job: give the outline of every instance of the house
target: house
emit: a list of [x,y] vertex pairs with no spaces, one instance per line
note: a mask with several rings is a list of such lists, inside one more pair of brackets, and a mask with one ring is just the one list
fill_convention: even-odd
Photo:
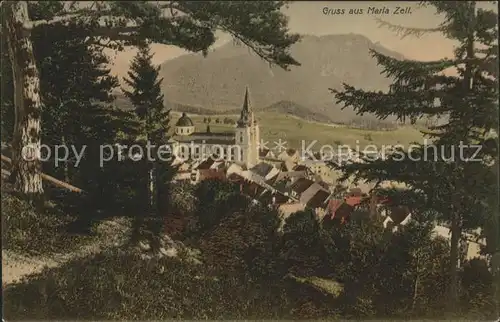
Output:
[[314,182],[311,180],[304,178],[299,178],[290,185],[291,195],[292,197],[297,198],[301,198],[302,193],[306,191]]
[[264,162],[260,162],[249,170],[258,175],[266,180],[268,180],[278,175],[280,171],[277,169],[272,165]]
[[[412,215],[407,206],[399,206],[393,208],[389,215],[386,218],[384,222],[384,228],[392,228],[393,232],[397,231],[412,221]],[[484,240],[477,240],[473,234],[465,233],[462,235],[465,237],[460,244],[462,260],[475,258],[476,257],[481,257],[481,246],[483,246],[485,242]],[[434,226],[433,233],[434,237],[441,237],[447,240],[451,240],[451,233],[449,227],[442,225],[436,225]],[[480,234],[480,229],[475,232],[476,236]]]
[[232,173],[226,178],[231,182],[238,184],[242,193],[250,197],[255,200],[260,202],[265,205],[274,206],[278,206],[289,202],[290,198],[266,184],[262,185],[262,183],[249,180],[243,176],[236,173]]
[[259,151],[259,155],[260,159],[264,159],[267,158],[272,159],[276,158],[276,157],[273,152],[269,149],[260,149]]
[[347,192],[343,199],[340,198],[330,199],[326,208],[325,213],[323,220],[337,220],[343,223],[348,221],[350,217],[353,213],[356,208],[364,204],[367,205],[370,212],[371,213],[375,212],[377,205],[382,204],[387,204],[387,199],[378,197],[374,195],[370,197],[359,188],[354,188]]
[[276,190],[285,195],[292,197],[292,195],[290,187],[293,181],[293,179],[289,177],[285,176],[281,176],[281,172],[277,177],[272,179],[268,181],[271,186]]
[[226,177],[226,167],[225,169],[226,163],[223,161],[216,161],[212,158],[208,158],[197,164],[191,171],[190,179],[193,184],[195,184],[203,180],[212,178],[225,179]]
[[276,176],[272,178],[267,181],[270,185],[278,184],[280,182],[285,180],[289,182],[290,184],[301,178],[306,178],[306,176],[305,172],[301,171],[291,171],[285,172],[287,171],[282,171]]
[[308,173],[316,175],[320,177],[322,181],[328,182],[326,183],[330,184],[334,184],[337,180],[339,176],[335,171],[330,164],[329,160],[317,159],[314,160],[310,159],[305,159],[300,161],[299,166],[304,167],[308,169]]
[[279,154],[277,157],[278,159],[282,161],[286,161],[288,160],[294,163],[296,163],[299,161],[300,155],[298,151],[294,149],[287,149]]
[[292,171],[296,164],[294,161],[290,160],[284,160],[286,161],[282,161],[282,163],[280,165],[280,170],[284,172],[288,172]]
[[326,212],[327,204],[328,206],[328,201],[331,195],[328,191],[320,189],[310,198],[306,204],[306,208],[307,207],[311,209],[314,209],[316,214],[318,218],[322,218]]
[[308,188],[301,193],[299,199],[300,202],[306,204],[306,206],[309,202],[315,195],[318,191],[324,191],[329,194],[329,192],[324,190],[322,186],[314,182],[312,184],[308,186]]
[[228,176],[233,173],[239,174],[241,176],[244,171],[245,171],[241,165],[234,163],[233,163],[229,165],[226,170],[226,175]]
[[278,191],[272,191],[268,189],[263,192],[259,198],[260,201],[264,204],[270,205],[273,206],[278,206],[291,202],[291,200],[289,197]]
[[257,183],[253,182],[247,182],[242,185],[242,193],[249,196],[250,197],[255,200],[258,200],[258,198],[266,189]]
[[314,191],[316,187],[313,184],[309,191],[305,191],[303,200],[299,201],[291,202],[284,203],[279,205],[278,210],[281,215],[282,221],[286,220],[290,215],[299,211],[303,211],[308,208],[313,209],[318,217],[321,218],[324,214],[328,203],[327,202],[330,196],[330,193],[322,189]]
[[243,177],[239,174],[234,172],[234,173],[227,174],[227,177],[228,181],[234,182],[237,183],[242,183],[244,181],[244,177]]

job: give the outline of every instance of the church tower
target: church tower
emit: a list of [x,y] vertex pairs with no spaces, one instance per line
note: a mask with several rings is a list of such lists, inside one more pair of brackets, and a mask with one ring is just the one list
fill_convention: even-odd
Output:
[[245,93],[241,114],[236,126],[235,143],[239,148],[240,152],[240,156],[236,156],[236,160],[237,160],[249,168],[255,165],[259,162],[259,152],[260,134],[259,127],[250,104],[249,91],[247,86]]

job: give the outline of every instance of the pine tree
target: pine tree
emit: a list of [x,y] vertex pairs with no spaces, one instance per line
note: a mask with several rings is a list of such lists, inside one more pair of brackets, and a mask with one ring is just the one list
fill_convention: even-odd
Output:
[[[118,80],[109,74],[108,59],[101,48],[92,45],[89,40],[92,36],[93,28],[74,24],[68,26],[52,25],[42,26],[33,30],[34,50],[40,71],[40,83],[44,108],[42,115],[42,142],[50,146],[58,145],[73,146],[79,150],[86,145],[85,156],[76,168],[74,159],[69,160],[55,169],[52,162],[44,164],[44,171],[51,173],[65,181],[69,181],[86,191],[95,192],[95,196],[103,197],[109,204],[109,197],[104,194],[113,190],[104,186],[108,181],[105,174],[108,169],[99,167],[99,145],[114,142],[120,125],[120,113],[113,105],[114,97],[111,91],[118,86]],[[104,204],[97,199],[93,199],[94,204]],[[45,46],[49,41],[53,46]]]
[[[110,195],[104,195],[114,191],[105,173],[108,169],[104,169],[99,166],[99,144],[114,142],[119,123],[120,113],[113,105],[112,89],[118,86],[117,79],[109,74],[108,59],[101,46],[96,46],[98,39],[94,35],[96,26],[71,23],[66,25],[62,24],[43,24],[34,28],[31,33],[34,54],[40,74],[41,102],[44,107],[42,111],[41,142],[52,148],[57,145],[74,146],[79,150],[86,145],[84,156],[77,166],[75,159],[66,160],[56,168],[54,162],[43,163],[44,172],[92,193],[95,197],[90,204],[97,207],[104,204],[98,200],[106,200],[109,205]],[[12,79],[12,66],[6,50],[2,55],[2,67],[5,71],[2,75],[2,140],[11,143],[14,130],[14,110],[13,105],[14,85]],[[64,7],[64,3],[55,1],[48,3],[29,3],[28,12],[31,19],[49,19]],[[6,33],[2,33],[2,41],[6,42]]]
[[[379,182],[387,180],[407,183],[408,189],[378,191],[391,197],[394,202],[403,203],[411,207],[414,219],[421,220],[433,217],[449,224],[451,232],[450,267],[450,306],[455,313],[459,291],[458,275],[459,262],[459,242],[465,230],[476,228],[497,213],[490,197],[498,192],[497,179],[491,175],[491,164],[498,152],[498,138],[487,135],[498,128],[498,70],[496,65],[498,60],[497,27],[497,14],[491,10],[477,9],[474,1],[453,2],[449,1],[427,2],[446,18],[437,30],[459,43],[452,58],[431,62],[423,62],[408,60],[399,60],[371,51],[384,73],[394,80],[388,92],[369,92],[344,84],[341,91],[332,90],[340,103],[354,108],[358,114],[371,113],[382,119],[395,115],[399,120],[409,119],[414,122],[425,116],[447,116],[446,124],[431,127],[425,134],[432,141],[432,145],[419,144],[419,148],[408,151],[399,150],[396,154],[386,160],[367,161],[363,164],[354,164],[343,167],[345,178],[353,175],[361,179]],[[406,34],[418,34],[422,31],[388,25],[398,31],[402,31]],[[445,74],[444,70],[456,70],[456,75]]]
[[[148,206],[143,208],[148,209],[149,214],[161,220],[161,210],[158,201],[158,194],[165,191],[159,187],[167,184],[164,174],[170,170],[169,161],[160,160],[158,156],[158,147],[166,145],[169,126],[169,112],[164,105],[164,97],[161,91],[161,87],[162,79],[159,79],[159,68],[152,65],[152,55],[148,44],[143,44],[132,62],[128,74],[128,78],[124,79],[125,83],[132,88],[130,90],[122,89],[126,96],[132,103],[135,108],[136,127],[132,129],[134,133],[138,134],[135,139],[140,142],[145,146],[151,145],[151,156],[143,156],[139,166],[144,170],[143,165],[147,171],[140,174],[148,177],[147,183],[148,187],[143,195],[147,195],[148,202]],[[154,229],[152,242],[157,247],[159,246],[155,241],[157,235],[162,231],[157,228],[162,226],[158,221],[150,219],[151,225],[149,225],[150,230]],[[138,234],[143,224],[143,217],[139,214],[134,217],[135,221],[134,229],[136,234]]]
[[[6,1],[2,3],[3,15],[2,32],[6,34],[8,52],[12,66],[14,89],[15,128],[12,153],[14,186],[16,190],[33,199],[38,199],[43,193],[41,173],[41,160],[26,161],[21,155],[24,146],[30,146],[35,152],[40,150],[41,138],[41,115],[40,82],[37,63],[33,52],[32,30],[41,25],[67,24],[73,22],[88,24],[96,27],[94,35],[103,39],[108,39],[115,48],[121,48],[125,45],[137,45],[140,41],[149,40],[164,44],[175,45],[187,50],[207,54],[209,47],[216,41],[215,32],[221,30],[230,34],[250,48],[262,58],[285,69],[292,65],[300,64],[290,56],[289,48],[299,39],[298,35],[290,34],[287,25],[287,18],[279,11],[286,3],[282,1],[271,1],[251,3],[229,2],[195,2],[191,1],[177,2],[94,2],[88,5],[75,2],[60,7],[47,19],[34,17],[30,17],[28,7],[34,3],[26,1]],[[52,1],[39,3],[45,8],[62,3]]]

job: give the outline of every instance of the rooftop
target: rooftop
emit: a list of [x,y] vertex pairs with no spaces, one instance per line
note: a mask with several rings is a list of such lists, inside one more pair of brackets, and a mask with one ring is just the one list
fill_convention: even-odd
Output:
[[215,160],[212,158],[207,158],[207,159],[201,162],[197,167],[197,169],[202,170],[204,170],[212,168],[215,163]]
[[313,208],[324,208],[327,206],[327,202],[330,195],[330,193],[326,191],[322,190],[318,190],[314,196],[307,202],[307,206]]
[[265,177],[272,171],[274,167],[273,166],[269,164],[264,162],[260,162],[260,163],[256,165],[252,168],[249,170],[263,177]]
[[235,145],[235,140],[234,135],[221,134],[209,133],[206,135],[199,135],[196,133],[188,136],[180,136],[176,135],[172,137],[173,140],[180,143],[207,144],[233,145]]
[[291,185],[291,189],[297,193],[298,194],[300,194],[307,190],[314,182],[306,178],[299,178]]
[[293,170],[294,171],[306,171],[308,168],[304,165],[298,165],[294,167]]
[[194,126],[193,121],[188,117],[186,113],[183,113],[181,117],[179,119],[176,124],[176,126],[181,127],[183,127]]

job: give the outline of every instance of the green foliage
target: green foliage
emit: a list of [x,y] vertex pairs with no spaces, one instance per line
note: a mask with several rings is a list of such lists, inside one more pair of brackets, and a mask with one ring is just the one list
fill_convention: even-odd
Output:
[[[42,111],[42,143],[52,148],[52,157],[56,145],[74,146],[79,152],[85,145],[84,157],[77,166],[75,158],[71,158],[56,167],[52,159],[43,164],[44,172],[63,180],[92,193],[89,197],[92,201],[86,204],[86,216],[93,216],[91,209],[104,208],[111,205],[110,200],[114,200],[112,193],[112,169],[99,167],[99,145],[113,142],[117,131],[120,127],[120,113],[112,107],[113,96],[111,92],[117,85],[117,79],[109,75],[108,60],[101,47],[94,45],[96,41],[96,25],[70,23],[68,24],[43,24],[33,29],[31,35],[36,60],[40,75],[41,97],[44,107]],[[2,137],[4,141],[11,141],[14,125],[14,108],[12,104],[13,93],[12,72],[7,52],[3,52],[2,63],[5,73],[2,73]],[[61,11],[65,4],[56,1],[51,3],[29,2],[29,14],[31,19],[50,19]],[[50,195],[53,199],[58,199],[59,195]],[[4,34],[1,41],[5,41]]]
[[[382,264],[378,276],[377,286],[380,297],[376,304],[382,314],[405,316],[411,314],[416,317],[431,317],[443,310],[445,302],[447,285],[449,276],[447,270],[449,263],[449,247],[447,241],[441,238],[433,238],[433,224],[412,222],[406,226],[401,228],[391,236],[387,251],[381,258]],[[394,283],[389,283],[390,279]]]
[[196,186],[194,194],[196,199],[196,208],[195,215],[196,225],[191,233],[195,235],[200,236],[214,227],[226,216],[234,212],[243,211],[247,208],[249,201],[246,197],[241,195],[236,184],[218,179],[207,179],[202,181]]
[[[128,164],[132,166],[134,173],[122,183],[130,192],[136,204],[134,218],[132,240],[137,241],[141,238],[143,229],[148,232],[149,238],[158,241],[159,236],[163,231],[163,225],[165,213],[168,209],[167,205],[161,202],[169,193],[170,182],[174,175],[174,170],[171,165],[170,155],[160,155],[160,148],[167,143],[169,126],[169,111],[164,106],[164,97],[160,90],[162,79],[159,79],[159,67],[153,67],[149,44],[145,43],[140,46],[137,54],[132,61],[128,75],[124,80],[131,90],[121,89],[134,106],[134,110],[127,116],[128,126],[125,131],[128,135],[123,139],[128,145],[138,143],[142,144],[143,154],[139,161],[127,160]],[[154,242],[153,247],[157,248],[158,243]]]
[[[15,319],[149,319],[153,318],[200,319],[262,318],[275,319],[295,318],[302,319],[318,319],[338,317],[356,318],[421,317],[436,318],[444,316],[443,303],[448,273],[446,269],[449,259],[447,241],[432,236],[432,225],[416,222],[400,228],[394,233],[384,230],[380,219],[368,217],[367,213],[361,212],[346,224],[321,225],[311,211],[300,212],[289,216],[283,228],[283,234],[279,233],[280,220],[277,211],[251,202],[245,197],[238,194],[230,183],[218,180],[206,180],[191,191],[186,186],[179,193],[195,193],[213,202],[208,209],[220,209],[220,216],[208,220],[202,235],[196,241],[202,251],[204,266],[200,266],[165,258],[143,259],[137,254],[115,251],[102,253],[96,256],[73,261],[59,268],[47,269],[38,276],[31,276],[21,284],[8,287],[4,293],[6,316]],[[458,314],[476,318],[489,317],[492,307],[491,275],[483,261],[471,261],[465,268],[462,277],[463,284],[467,291],[463,296],[464,308]]]
[[464,264],[464,268],[461,274],[462,288],[463,286],[464,291],[461,298],[461,308],[463,312],[467,312],[469,316],[479,319],[492,319],[496,318],[495,313],[494,289],[493,284],[493,277],[488,267],[488,263],[485,259],[475,258],[468,261]]
[[[288,19],[280,10],[286,2],[280,1],[267,1],[243,4],[239,2],[203,2],[187,1],[179,2],[171,7],[167,4],[159,4],[144,2],[133,3],[119,1],[110,4],[110,8],[116,18],[116,23],[120,23],[118,17],[124,16],[130,20],[135,21],[140,17],[142,24],[130,41],[135,42],[146,38],[155,42],[178,46],[184,49],[196,52],[201,51],[206,55],[208,48],[216,41],[215,30],[221,30],[231,35],[237,40],[248,46],[262,58],[283,68],[300,64],[289,55],[290,48],[300,37],[295,34],[290,34],[287,27]],[[164,11],[170,9],[177,14],[169,17],[164,15]]]
[[[309,280],[313,289],[321,289],[323,293],[328,293],[323,287],[315,284],[312,280],[327,280],[342,284],[344,290],[339,297],[335,297],[334,305],[341,316],[349,318],[377,317],[381,318],[394,317],[438,318],[446,316],[445,303],[448,279],[449,253],[449,245],[445,239],[433,237],[433,224],[413,222],[393,233],[384,229],[381,220],[374,218],[369,218],[367,213],[361,212],[346,224],[333,223],[323,226],[318,224],[313,214],[308,212],[299,212],[287,218],[280,246],[280,258],[281,272],[294,274],[296,280],[304,281]],[[475,312],[488,307],[493,299],[491,289],[484,290],[480,285],[487,285],[489,273],[483,271],[474,276],[467,274],[469,279],[467,288],[482,295],[477,296],[481,304],[472,304],[458,314],[471,317],[478,316]]]
[[201,249],[208,261],[212,265],[232,274],[246,275],[250,278],[268,278],[272,276],[278,279],[282,277],[278,265],[277,249],[279,238],[277,231],[280,224],[280,220],[277,211],[254,205],[252,205],[242,211],[226,214],[219,224],[206,234],[200,241]]
[[155,144],[159,144],[165,140],[165,136],[169,129],[169,111],[164,106],[164,97],[161,91],[161,87],[162,79],[159,79],[159,68],[152,65],[152,56],[149,45],[142,45],[139,49],[130,66],[130,70],[128,73],[128,78],[124,78],[125,83],[133,89],[129,90],[122,90],[134,106],[136,116],[140,123],[140,128],[135,130],[138,135],[146,135],[148,140]]
[[332,262],[325,246],[325,241],[320,225],[313,210],[309,210],[295,213],[289,216],[286,220],[283,229],[283,233],[280,250],[280,257],[286,269],[285,273],[289,272],[300,277],[307,276],[326,276],[329,272],[328,268]]
[[196,187],[187,181],[182,181],[172,186],[169,195],[169,202],[170,208],[173,214],[177,214],[183,216],[193,216],[196,210],[197,200],[195,196],[195,191]]
[[369,218],[365,212],[363,215],[354,217],[346,224],[334,224],[326,227],[326,233],[330,240],[328,244],[328,256],[330,260],[330,275],[344,285],[344,295],[339,301],[345,315],[349,317],[365,317],[378,315],[375,305],[377,293],[375,284],[377,280],[376,276],[381,269],[381,259],[387,250],[387,240],[381,222]]
[[[345,178],[352,176],[373,182],[392,181],[407,183],[408,189],[380,189],[379,193],[388,195],[399,204],[405,204],[418,216],[435,217],[450,224],[452,233],[450,253],[450,303],[457,308],[458,292],[458,242],[463,231],[495,223],[490,217],[498,215],[498,204],[492,201],[498,194],[498,179],[491,175],[491,162],[498,162],[498,137],[489,136],[490,132],[498,129],[498,70],[496,65],[498,60],[498,44],[493,43],[498,33],[498,16],[494,11],[476,8],[476,1],[450,2],[426,1],[445,17],[439,29],[445,36],[458,43],[453,58],[430,62],[395,59],[372,50],[372,55],[383,69],[383,73],[394,80],[388,92],[373,92],[361,90],[345,84],[342,91],[333,91],[338,102],[351,107],[359,114],[370,113],[383,120],[392,115],[403,121],[408,119],[414,122],[419,118],[447,116],[447,123],[430,128],[425,134],[431,139],[432,145],[419,144],[408,151],[397,149],[394,154],[385,160],[367,160],[363,163],[346,165],[343,169]],[[457,75],[443,72],[451,69],[455,70]],[[411,30],[407,30],[406,34],[412,34]],[[496,234],[499,228],[493,228]]]
[[56,209],[48,209],[41,213],[36,211],[28,202],[6,193],[2,193],[1,197],[2,211],[1,209],[2,221],[2,249],[14,251],[28,255],[40,255],[69,252],[89,241],[89,237],[72,236],[67,234],[66,227],[76,219],[71,216],[62,213]]
[[[255,319],[306,318],[304,313],[295,311],[304,301],[298,292],[300,287],[295,286],[291,288],[282,282],[255,284],[243,278],[215,276],[209,267],[192,266],[176,260],[164,259],[143,260],[137,255],[129,254],[113,251],[70,262],[58,268],[44,270],[39,276],[33,276],[25,280],[20,284],[7,287],[4,291],[4,315],[8,320],[27,319],[101,319],[105,320],[200,319]],[[321,318],[321,314],[307,314],[313,318]],[[314,303],[308,306],[314,308]]]
[[117,2],[101,2],[82,8],[75,3],[63,7],[60,2],[38,5],[37,15],[32,15],[31,19],[48,19],[67,14],[74,15],[77,23],[95,26],[105,20],[106,26],[98,31],[97,35],[109,38],[117,43],[107,44],[119,48],[123,45],[142,45],[148,41],[177,46],[190,51],[207,53],[209,47],[216,41],[215,32],[220,31],[226,32],[249,47],[265,60],[286,69],[289,65],[300,65],[289,55],[290,47],[301,38],[296,34],[290,34],[287,27],[288,19],[281,11],[286,2],[280,1],[269,1],[245,4],[238,2],[206,2],[184,1],[173,4],[167,3],[135,2],[115,1]]
[[[106,208],[112,198],[112,186],[109,179],[113,176],[112,169],[99,167],[100,145],[114,142],[116,134],[120,126],[120,115],[111,104],[114,98],[110,92],[118,85],[117,79],[109,75],[108,60],[100,48],[90,46],[86,37],[92,37],[93,29],[78,25],[63,26],[59,25],[46,25],[34,30],[32,36],[35,54],[40,72],[42,98],[44,105],[42,119],[43,143],[53,147],[57,145],[73,146],[79,150],[86,146],[81,163],[77,165],[76,160],[71,158],[61,166],[55,167],[53,162],[44,163],[44,171],[70,182],[86,191],[92,192],[92,205],[96,208]],[[52,46],[45,46],[50,42]]]

